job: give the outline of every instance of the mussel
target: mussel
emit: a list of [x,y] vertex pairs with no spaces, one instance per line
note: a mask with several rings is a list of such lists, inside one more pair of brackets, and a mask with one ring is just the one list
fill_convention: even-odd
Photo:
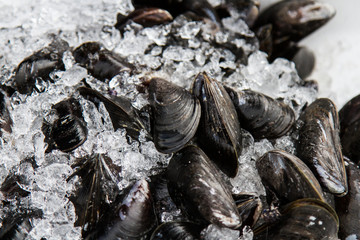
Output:
[[70,98],[60,102],[56,104],[52,107],[53,111],[53,115],[48,116],[48,120],[44,120],[42,130],[45,136],[45,140],[48,144],[47,152],[51,151],[53,149],[58,149],[64,152],[68,152],[75,149],[84,143],[87,138],[87,128],[82,116],[82,109],[79,102],[75,98]]
[[174,0],[155,0],[151,1],[145,0],[132,0],[133,3],[136,9],[146,7],[152,7],[161,8],[166,10],[170,12],[170,13],[174,18],[181,14],[186,13],[188,10],[202,17],[208,18],[218,24],[220,24],[219,18],[215,10],[209,3],[207,0],[195,0],[197,1],[189,0],[180,0],[182,1]]
[[168,188],[170,195],[178,207],[182,209],[192,221],[200,223],[212,223],[218,226],[236,229],[241,225],[241,220],[234,201],[229,190],[224,182],[218,169],[210,160],[200,148],[193,146],[187,146],[173,156],[167,168],[168,184]]
[[12,128],[13,122],[8,109],[9,103],[9,102],[6,95],[1,91],[0,92],[0,138],[2,135],[2,131],[7,131],[5,132],[11,133],[12,132]]
[[201,117],[197,134],[200,147],[204,150],[211,160],[213,160],[222,171],[231,177],[235,177],[238,170],[238,157],[240,156],[242,148],[241,143],[241,134],[240,125],[236,111],[230,97],[222,85],[214,79],[208,77],[206,73],[201,73],[196,76],[193,87],[193,94],[200,100],[201,106]]
[[347,192],[347,185],[345,168],[341,148],[339,133],[340,128],[338,114],[335,105],[330,99],[322,98],[316,100],[304,110],[299,119],[303,122],[303,125],[299,131],[299,138],[297,146],[297,156],[305,162],[317,177],[319,181],[326,190],[338,196],[344,196]]
[[69,49],[69,44],[65,41],[61,39],[56,39],[46,47],[42,49],[30,56],[24,59],[18,66],[16,70],[15,81],[15,85],[18,92],[22,94],[31,94],[34,88],[40,91],[36,86],[36,81],[46,80],[50,80],[49,74],[55,70],[65,70],[64,64],[62,60],[63,53]]
[[69,198],[74,204],[77,217],[77,221],[75,222],[75,226],[81,226],[83,239],[89,236],[98,236],[105,230],[103,225],[108,221],[108,215],[113,212],[112,205],[115,201],[120,191],[116,184],[121,181],[120,180],[119,174],[122,168],[114,164],[108,156],[99,154],[94,155],[78,159],[72,166],[74,169],[74,173],[68,177],[67,181],[71,180],[74,176],[79,176],[81,179],[81,184],[77,189]]
[[73,50],[73,55],[77,63],[81,66],[87,69],[90,74],[96,78],[102,81],[106,79],[111,80],[114,76],[119,74],[122,72],[132,72],[132,66],[124,61],[121,57],[114,53],[104,48],[104,46],[97,42],[86,42],[81,45]]
[[300,159],[293,155],[281,150],[274,150],[264,154],[263,156],[256,161],[256,166],[267,192],[267,196],[269,200],[269,204],[276,199],[281,206],[302,198],[316,198],[325,201],[320,185],[316,178],[309,168]]
[[182,148],[192,139],[196,132],[200,119],[201,109],[199,101],[185,89],[163,79],[157,78],[150,79],[149,90],[149,100],[152,110],[152,118],[153,116],[152,124],[153,140],[158,151],[165,153],[170,153],[178,151]]
[[335,9],[331,5],[313,0],[290,0],[286,1],[281,1],[271,6],[260,14],[255,24],[255,28],[269,23],[273,25],[273,38],[275,44],[281,44],[282,42],[289,41],[297,42],[322,26],[330,20],[335,14]]
[[99,92],[90,88],[85,87],[81,87],[77,89],[82,96],[88,100],[92,101],[98,108],[101,101],[107,110],[111,119],[115,131],[119,128],[125,128],[128,135],[134,139],[138,139],[141,130],[144,130],[146,139],[151,139],[150,132],[146,125],[141,118],[138,110],[133,107],[129,99],[119,96],[114,97],[113,99],[109,99],[104,96]]
[[340,126],[340,134],[342,147],[344,155],[350,158],[354,162],[358,164],[360,163],[360,104],[360,94],[347,102],[339,112]]
[[336,211],[339,217],[340,222],[339,237],[342,239],[344,239],[351,235],[355,235],[358,238],[360,238],[360,168],[353,163],[349,161],[346,167],[347,173],[348,185],[349,187],[348,194],[342,197],[336,199],[335,204],[336,202]]
[[8,240],[19,240],[28,239],[28,236],[34,226],[33,219],[37,219],[43,217],[43,212],[38,209],[26,209],[18,208],[16,212],[12,212],[6,215],[7,216],[2,216],[2,221],[0,231],[0,239]]
[[337,239],[337,235],[339,226],[339,220],[334,209],[324,202],[317,199],[300,199],[289,204],[280,211],[282,215],[279,221],[272,224],[266,224],[254,230],[254,239],[258,240],[261,239],[272,239],[281,240],[296,239],[301,240],[305,239],[314,240]]
[[147,239],[151,235],[151,231],[156,227],[157,223],[156,217],[153,206],[153,202],[148,182],[143,179],[136,182],[129,192],[125,197],[119,207],[114,210],[118,214],[114,222],[113,226],[111,226],[107,234],[101,239],[105,240],[118,239],[140,240]]
[[201,226],[198,225],[194,223],[188,222],[167,222],[162,224],[153,232],[153,233],[150,239],[151,240],[194,240],[199,239],[201,230],[202,230]]
[[173,19],[172,15],[167,11],[163,9],[151,7],[147,8],[143,8],[137,9],[130,14],[126,17],[121,14],[117,14],[117,22],[115,26],[115,28],[119,29],[122,33],[123,32],[125,27],[128,22],[128,21],[132,21],[136,23],[140,24],[144,27],[150,27],[168,22],[172,21]]
[[233,196],[235,200],[240,217],[241,217],[243,226],[248,226],[253,227],[257,222],[260,216],[263,209],[262,208],[262,203],[260,199],[256,194],[252,193],[240,193],[235,196]]
[[295,121],[295,115],[293,110],[288,106],[283,103],[263,94],[250,90],[236,91],[228,87],[225,87],[234,105],[238,115],[241,126],[252,134],[256,138],[277,138],[287,133],[293,125]]

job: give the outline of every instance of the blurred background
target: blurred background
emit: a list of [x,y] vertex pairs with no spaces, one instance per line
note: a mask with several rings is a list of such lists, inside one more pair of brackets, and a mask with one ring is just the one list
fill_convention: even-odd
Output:
[[[334,18],[324,26],[303,40],[300,44],[308,46],[316,55],[316,64],[313,74],[307,79],[312,79],[318,81],[319,85],[319,97],[327,97],[332,99],[337,105],[339,109],[349,100],[360,93],[360,15],[360,0],[348,0],[344,1],[336,0],[322,0],[334,6],[337,12]],[[260,0],[261,5],[263,10],[267,6],[278,1],[272,0]]]

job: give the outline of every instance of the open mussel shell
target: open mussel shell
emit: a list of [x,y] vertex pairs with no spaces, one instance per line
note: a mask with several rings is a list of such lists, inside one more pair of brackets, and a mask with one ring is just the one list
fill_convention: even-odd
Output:
[[313,0],[289,0],[287,1],[281,1],[274,4],[262,12],[259,16],[254,27],[255,29],[266,24],[273,24],[273,29],[272,31],[274,44],[281,44],[284,42],[297,42],[322,26],[330,20],[335,14],[335,9],[331,5]]
[[291,128],[295,121],[295,116],[294,112],[290,107],[283,103],[263,94],[250,90],[246,90],[236,91],[228,87],[225,87],[234,105],[238,115],[241,126],[252,134],[256,138],[275,138],[285,135]]
[[193,146],[188,146],[183,149],[174,155],[169,164],[167,169],[168,183],[168,188],[170,195],[177,206],[183,210],[191,220],[201,223],[205,222],[212,223],[220,227],[237,228],[241,225],[241,220],[234,201],[228,188],[221,176],[221,174],[218,169],[210,160],[200,148]]
[[285,240],[292,239],[309,239],[314,240],[337,239],[337,235],[339,227],[339,220],[334,209],[326,203],[316,199],[300,199],[289,204],[281,210],[281,216],[280,220],[270,225],[266,224],[254,230],[254,240],[264,239]]
[[239,214],[242,220],[242,225],[244,226],[248,226],[252,227],[255,225],[259,218],[261,214],[262,210],[262,203],[260,199],[256,194],[250,193],[239,193],[234,196],[235,202],[236,203]]
[[150,239],[151,240],[195,240],[200,238],[200,233],[202,229],[202,227],[194,223],[190,222],[166,222],[157,227],[157,228],[153,233]]
[[51,151],[53,149],[58,149],[64,152],[68,152],[74,150],[85,142],[87,138],[87,128],[82,116],[82,112],[81,107],[78,101],[73,98],[69,98],[58,103],[51,108],[55,111],[56,119],[52,122],[44,121],[42,128],[42,130],[45,136],[45,140],[48,144],[48,148],[47,151]]
[[178,151],[182,148],[194,137],[200,120],[201,109],[199,101],[190,93],[185,89],[163,79],[157,78],[150,79],[149,90],[149,100],[152,110],[152,125],[153,139],[157,150],[163,153],[170,153]]
[[154,210],[152,197],[150,192],[149,183],[143,179],[136,182],[125,197],[119,207],[115,210],[118,215],[117,219],[114,222],[113,226],[111,226],[108,232],[102,239],[138,239],[136,240],[146,239],[150,236],[151,232],[155,227],[157,225],[157,221]]
[[121,57],[114,53],[104,48],[100,43],[96,42],[86,42],[81,45],[73,50],[73,55],[77,63],[81,66],[87,69],[90,74],[94,77],[102,81],[106,79],[112,79],[116,75],[122,72],[131,72],[132,68],[130,64],[125,62]]
[[[302,198],[316,198],[325,201],[320,184],[319,183],[314,175],[308,167],[300,159],[293,155],[281,150],[274,150],[266,153],[256,161],[256,167],[267,192],[267,197],[273,197],[279,201],[280,205],[284,205],[286,204]],[[273,201],[273,199],[268,199],[269,201]]]
[[92,101],[98,108],[101,101],[107,110],[111,119],[114,129],[125,128],[128,135],[134,139],[138,139],[141,130],[144,130],[146,139],[151,139],[149,131],[141,118],[138,110],[133,107],[129,99],[120,96],[116,97],[116,100],[112,99],[108,99],[99,92],[90,88],[85,87],[81,87],[77,89],[82,96],[86,99]]
[[200,100],[201,106],[201,118],[197,134],[200,147],[204,150],[211,160],[213,160],[220,169],[230,177],[235,177],[238,170],[238,157],[240,156],[242,148],[241,143],[241,138],[242,140],[240,125],[236,111],[230,97],[222,85],[214,79],[208,77],[206,73],[201,73],[196,76],[193,88],[194,95]]
[[83,239],[89,236],[94,236],[104,231],[104,224],[107,220],[107,216],[114,211],[111,204],[115,201],[120,191],[117,185],[120,180],[119,175],[121,168],[113,163],[111,159],[105,155],[97,154],[91,156],[87,156],[79,159],[71,166],[74,168],[74,172],[67,180],[71,180],[75,175],[81,178],[81,184],[74,193],[69,198],[74,205],[77,219],[74,225],[81,227]]
[[348,183],[349,189],[348,194],[342,197],[335,199],[336,211],[338,215],[340,220],[340,225],[339,236],[342,240],[351,235],[356,235],[357,238],[360,239],[360,170],[358,166],[351,162],[348,162],[348,165],[346,166]]
[[65,70],[65,67],[62,58],[64,52],[69,49],[69,44],[65,41],[61,39],[56,39],[46,47],[36,52],[32,55],[24,59],[18,66],[16,70],[15,81],[15,85],[18,92],[22,94],[31,94],[35,86],[37,79],[48,80],[50,79],[49,75],[52,71],[57,70]]
[[354,162],[358,164],[360,163],[360,94],[347,102],[339,112],[340,126],[340,134],[343,154],[348,157]]
[[297,156],[305,162],[317,177],[319,181],[326,190],[338,196],[346,195],[347,191],[347,185],[345,168],[341,148],[339,133],[339,120],[337,111],[335,105],[330,99],[320,98],[307,107],[300,117],[303,124],[299,131],[299,139],[297,147]]
[[9,103],[9,101],[6,95],[1,91],[0,92],[0,130],[1,128],[0,134],[0,138],[2,135],[2,131],[6,131],[6,132],[10,133],[12,132],[12,128],[13,122],[8,109]]

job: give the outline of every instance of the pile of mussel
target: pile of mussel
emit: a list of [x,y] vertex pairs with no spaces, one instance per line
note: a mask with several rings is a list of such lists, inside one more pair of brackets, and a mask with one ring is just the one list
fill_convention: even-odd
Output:
[[[72,165],[73,173],[66,180],[72,182],[76,175],[82,182],[68,198],[74,204],[77,217],[75,226],[81,226],[83,239],[201,239],[203,230],[210,224],[223,228],[240,230],[249,225],[254,232],[254,239],[342,239],[350,235],[360,236],[360,171],[359,166],[360,118],[360,96],[356,97],[344,106],[339,115],[333,101],[324,98],[318,99],[305,108],[297,120],[292,108],[281,101],[250,89],[238,90],[224,85],[203,71],[195,77],[190,91],[163,78],[155,77],[143,81],[142,86],[150,104],[139,110],[133,107],[129,99],[112,95],[108,97],[93,88],[84,81],[76,89],[76,94],[54,105],[48,115],[44,116],[42,128],[48,152],[58,149],[63,152],[70,152],[82,145],[87,139],[88,131],[79,99],[83,98],[94,103],[98,107],[102,104],[108,111],[114,130],[125,129],[130,141],[138,141],[140,137],[153,142],[160,153],[173,154],[167,167],[159,175],[135,181],[131,188],[119,189],[121,166],[117,165],[105,154],[95,154],[79,159]],[[147,27],[168,22],[178,15],[187,13],[194,19],[208,18],[221,27],[221,19],[231,15],[234,8],[240,12],[243,19],[257,34],[260,49],[268,52],[270,62],[278,57],[285,57],[294,61],[301,77],[306,78],[311,72],[314,65],[314,55],[306,49],[297,46],[297,42],[321,26],[334,16],[334,11],[330,6],[311,0],[281,1],[259,15],[259,4],[251,0],[231,1],[214,8],[206,0],[192,1],[148,1],[134,0],[135,11],[127,16],[118,15],[115,27],[124,32],[128,24],[132,21]],[[44,81],[55,81],[48,75],[53,71],[65,69],[62,57],[65,51],[71,51],[76,63],[87,70],[94,78],[104,82],[123,72],[130,74],[136,71],[134,66],[96,42],[87,42],[72,50],[64,40],[56,39],[51,44],[23,60],[16,68],[13,85],[2,88],[7,92],[0,92],[0,131],[12,132],[12,123],[7,96],[15,92],[31,95],[33,91],[43,92]],[[242,135],[246,129],[256,139],[275,139],[285,135],[298,135],[295,155],[279,150],[271,150],[256,160],[256,166],[266,191],[266,200],[253,193],[231,194],[229,179],[239,175],[239,158],[242,153]],[[41,218],[43,213],[37,209],[19,207],[16,215],[10,212],[1,220],[0,239],[25,239],[32,228],[32,219]],[[3,197],[2,206],[20,205],[21,199],[31,193],[24,186],[30,181],[18,171],[13,170],[0,186]],[[182,213],[179,221],[161,222],[161,213],[168,198]],[[19,167],[33,170],[38,167],[32,158],[22,160]],[[345,161],[342,152],[353,161]]]

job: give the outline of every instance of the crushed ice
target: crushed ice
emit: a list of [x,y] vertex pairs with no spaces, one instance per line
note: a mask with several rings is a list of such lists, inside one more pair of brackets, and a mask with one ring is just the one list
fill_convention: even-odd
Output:
[[[99,41],[137,67],[137,73],[131,76],[127,73],[122,73],[105,83],[101,83],[88,75],[86,70],[76,65],[70,51],[66,52],[63,58],[67,71],[52,72],[51,77],[57,80],[55,84],[44,83],[40,88],[46,91],[27,96],[16,93],[12,96],[10,112],[14,123],[12,134],[4,133],[1,142],[0,182],[3,182],[8,174],[14,172],[25,175],[27,180],[23,188],[31,193],[18,204],[32,208],[41,209],[44,213],[43,217],[33,219],[33,228],[28,239],[81,239],[81,228],[73,226],[76,219],[74,207],[67,197],[74,189],[74,181],[65,181],[73,172],[71,166],[77,158],[89,156],[95,153],[103,153],[110,157],[115,164],[122,166],[120,189],[127,187],[136,180],[148,177],[162,171],[166,166],[171,156],[158,153],[153,143],[141,138],[140,142],[128,140],[124,130],[114,131],[110,118],[104,106],[100,104],[99,108],[76,93],[75,88],[84,78],[93,88],[105,91],[110,90],[114,93],[129,98],[138,110],[147,104],[147,96],[137,91],[136,85],[140,84],[142,78],[163,77],[179,85],[189,89],[196,74],[205,71],[218,80],[229,86],[239,89],[250,88],[281,100],[290,105],[298,115],[302,108],[316,98],[316,90],[302,86],[302,80],[298,77],[293,63],[279,58],[270,65],[266,58],[266,54],[256,50],[256,44],[243,40],[241,36],[250,37],[254,35],[236,14],[223,20],[224,29],[216,31],[216,27],[209,21],[199,22],[190,20],[183,16],[176,17],[173,22],[166,25],[146,28],[134,23],[129,25],[123,36],[114,27],[117,13],[126,14],[134,10],[130,0],[114,1],[87,1],[75,2],[68,0],[41,0],[30,2],[15,0],[12,4],[3,6],[0,11],[3,20],[0,24],[0,44],[3,46],[0,53],[0,80],[2,84],[9,84],[13,69],[26,57],[50,43],[55,35],[69,42],[70,46],[75,47],[86,41]],[[43,119],[50,111],[52,105],[71,96],[80,100],[85,121],[89,130],[87,141],[77,149],[68,154],[56,150],[45,154],[46,146],[41,128]],[[255,160],[267,151],[274,149],[283,149],[289,152],[294,152],[292,136],[285,136],[275,141],[264,140],[256,141],[244,130],[243,152],[239,159],[240,165],[238,177],[231,179],[234,192],[254,192],[258,194],[265,194],[255,167]],[[237,239],[240,232],[211,225],[202,232],[205,239],[213,239],[216,235],[221,239]],[[214,43],[227,45],[241,50],[243,56],[250,54],[247,65],[241,55],[238,59],[233,52],[225,48],[213,47]],[[179,209],[161,213],[161,221],[171,221],[180,214]],[[34,169],[20,165],[21,160],[32,157],[38,167]],[[18,205],[7,208],[0,207],[0,218],[15,209]],[[242,239],[252,239],[251,229],[245,227]],[[210,4],[219,5],[222,0],[212,0]],[[0,193],[0,199],[5,198]]]

